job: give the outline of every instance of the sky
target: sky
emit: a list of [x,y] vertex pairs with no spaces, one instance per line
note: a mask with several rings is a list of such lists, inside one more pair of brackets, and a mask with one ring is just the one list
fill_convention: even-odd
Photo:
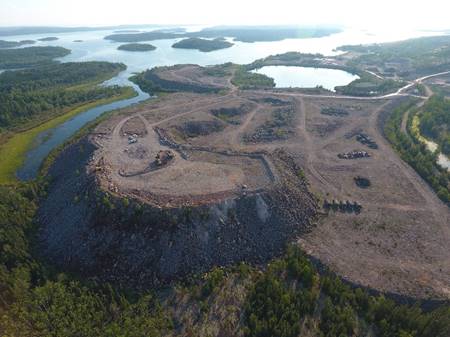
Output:
[[414,29],[450,29],[450,0],[428,0],[424,1],[410,0],[307,0],[223,0],[219,1],[209,0],[53,0],[0,0],[0,26],[94,26],[140,24],[193,24],[220,25],[297,24],[301,25],[324,24],[335,24],[368,29],[378,28],[386,30],[391,29],[409,30]]

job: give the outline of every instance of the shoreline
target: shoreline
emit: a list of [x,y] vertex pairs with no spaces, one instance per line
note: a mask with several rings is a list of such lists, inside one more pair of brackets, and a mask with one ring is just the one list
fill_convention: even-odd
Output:
[[88,110],[99,106],[134,97],[138,94],[136,92],[132,87],[128,87],[123,94],[83,104],[75,107],[63,114],[20,132],[13,133],[0,147],[0,157],[5,158],[0,165],[0,184],[6,184],[15,182],[17,178],[15,174],[20,167],[25,162],[26,153],[32,148],[33,142],[38,135],[43,132],[58,126],[75,116]]

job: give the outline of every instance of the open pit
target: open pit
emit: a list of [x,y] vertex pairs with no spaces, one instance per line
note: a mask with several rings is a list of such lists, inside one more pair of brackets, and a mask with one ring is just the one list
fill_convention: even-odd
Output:
[[[276,174],[266,155],[262,153],[251,153],[213,148],[208,146],[195,146],[176,142],[166,130],[160,127],[161,123],[150,123],[142,114],[122,119],[114,126],[109,134],[93,138],[99,148],[95,153],[91,162],[91,169],[96,172],[103,187],[113,193],[130,194],[152,203],[175,206],[185,203],[192,204],[195,199],[204,200],[221,198],[251,193],[265,188],[275,182]],[[220,121],[199,121],[191,120],[177,125],[176,130],[182,129],[187,137],[207,136],[212,133],[223,131],[224,127],[218,127]],[[162,162],[158,157],[160,153],[167,153],[171,158]]]
[[[389,98],[327,97],[288,90],[239,90],[231,84],[230,73],[224,72],[223,78],[213,80],[227,89],[220,93],[176,92],[122,111],[103,121],[82,141],[65,150],[50,171],[54,180],[40,210],[43,227],[41,238],[46,256],[56,264],[86,275],[138,287],[163,283],[219,265],[228,265],[241,261],[261,263],[279,254],[287,242],[296,241],[310,255],[350,282],[383,292],[417,298],[450,299],[450,212],[418,174],[401,160],[385,139],[382,132],[382,119],[409,97],[394,97]],[[208,70],[189,65],[164,69],[164,78],[174,82],[212,84]],[[354,151],[370,154],[354,160],[342,156]]]

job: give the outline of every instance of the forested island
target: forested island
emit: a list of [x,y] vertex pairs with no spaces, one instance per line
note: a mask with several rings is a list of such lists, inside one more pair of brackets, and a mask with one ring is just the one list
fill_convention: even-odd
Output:
[[48,47],[30,47],[15,49],[0,49],[0,69],[8,69],[32,67],[35,66],[52,63],[54,58],[62,57],[70,54],[70,50],[60,47],[46,46]]
[[0,48],[10,48],[19,47],[23,45],[30,44],[34,44],[35,42],[34,40],[30,40],[14,41],[10,41],[0,40]]
[[152,51],[156,49],[156,47],[150,44],[130,43],[129,44],[125,44],[120,46],[117,48],[118,50],[127,51],[141,52],[148,51]]
[[211,40],[199,38],[188,38],[175,43],[171,46],[174,48],[189,49],[195,49],[204,52],[209,52],[222,49],[229,48],[234,45],[222,38],[218,38]]
[[277,41],[288,39],[294,39],[315,38],[322,37],[337,33],[341,31],[341,29],[337,27],[319,27],[297,26],[220,26],[216,27],[206,28],[196,33],[191,33],[192,36],[205,37],[209,38],[218,37],[232,37],[236,41],[246,42]]
[[157,31],[150,31],[152,32],[132,33],[119,33],[108,35],[103,39],[110,40],[116,42],[134,42],[151,41],[165,39],[173,39],[183,37],[183,35],[174,33]]
[[59,39],[56,37],[46,37],[44,38],[38,39],[38,41],[46,42],[53,41],[55,41]]
[[218,38],[231,37],[236,41],[247,42],[270,41],[278,41],[290,38],[310,38],[327,36],[341,31],[341,28],[315,27],[283,26],[254,26],[250,27],[242,26],[225,26],[217,27],[205,28],[197,32],[186,32],[179,30],[172,30],[168,31],[160,30],[130,34],[124,33],[108,35],[104,39],[120,42],[134,42],[149,41],[163,39],[190,38]]

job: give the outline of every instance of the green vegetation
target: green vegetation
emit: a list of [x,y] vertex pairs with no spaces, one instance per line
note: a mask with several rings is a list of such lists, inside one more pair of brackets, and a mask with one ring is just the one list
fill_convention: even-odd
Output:
[[235,65],[229,62],[227,63],[204,67],[204,72],[205,76],[221,77],[230,76],[232,75],[232,70],[234,69]]
[[0,164],[0,184],[10,183],[15,181],[15,173],[22,164],[24,160],[26,153],[33,143],[33,141],[37,135],[44,131],[52,128],[68,120],[74,116],[89,109],[118,100],[129,98],[135,95],[135,91],[130,87],[120,88],[116,95],[84,104],[71,108],[66,112],[43,123],[24,131],[15,133],[11,136],[9,135],[5,135],[6,140],[0,146],[0,156],[2,160]]
[[[48,182],[43,168],[40,178],[28,183],[13,182],[11,177],[37,133],[56,125],[87,108],[132,94],[132,88],[99,88],[93,85],[124,69],[122,65],[99,62],[56,64],[25,71],[9,72],[0,75],[0,125],[6,130],[35,126],[26,131],[15,134],[0,149],[0,286],[0,335],[25,337],[44,336],[72,337],[79,336],[172,336],[180,334],[187,336],[208,336],[212,334],[206,329],[197,335],[195,331],[180,332],[182,325],[214,318],[214,311],[220,306],[238,318],[229,331],[220,331],[221,335],[231,336],[243,334],[248,337],[297,337],[301,336],[340,337],[372,336],[377,337],[448,337],[450,333],[450,307],[444,304],[440,308],[427,312],[422,311],[419,306],[400,305],[382,296],[369,295],[365,290],[345,284],[338,278],[325,271],[321,274],[306,256],[295,246],[288,247],[284,257],[274,260],[261,270],[242,263],[229,269],[215,268],[200,278],[192,277],[192,294],[184,293],[182,298],[173,297],[168,301],[160,301],[176,288],[183,289],[180,285],[159,291],[127,291],[93,280],[80,280],[69,274],[59,273],[36,257],[34,244],[39,227],[36,215],[40,198],[45,197]],[[400,128],[404,111],[412,108],[412,103],[400,107],[392,112],[385,124],[385,133],[400,155],[424,177],[444,201],[450,202],[450,174],[435,165],[435,158],[415,136],[415,132],[403,133]],[[443,132],[442,123],[448,123],[448,102],[438,97],[427,102],[421,115],[421,128],[441,139]],[[273,80],[263,75],[251,73],[239,66],[233,79],[234,84],[242,88],[274,87]],[[289,107],[276,109],[268,125],[280,138],[286,131],[282,128],[290,125],[295,112]],[[157,87],[147,75],[152,73],[143,72],[134,78],[148,90]],[[242,302],[222,291],[227,283],[243,292]],[[218,74],[229,74],[229,68],[212,67],[206,68],[205,73]],[[194,314],[193,320],[175,320],[180,311]],[[46,169],[62,147],[50,155],[44,164]],[[87,133],[88,125],[74,137],[71,142]],[[103,201],[106,208],[113,207],[106,195]],[[127,207],[130,201],[123,198],[122,203]],[[304,172],[298,171],[298,177],[304,177]],[[187,218],[192,209],[186,208]],[[413,128],[409,119],[408,128]]]
[[47,42],[59,40],[58,39],[57,37],[44,37],[46,38],[42,38],[38,39],[38,41]]
[[[150,94],[176,92],[182,91],[202,93],[208,93],[219,92],[220,88],[210,85],[196,82],[180,81],[173,79],[164,79],[164,72],[174,70],[185,65],[176,65],[168,67],[166,66],[156,67],[139,73],[131,77],[130,80],[138,85],[144,91]],[[226,70],[214,67],[209,68],[203,68],[204,72],[209,72],[210,76],[217,76],[213,73],[221,74],[219,72]]]
[[[287,53],[273,55],[260,59],[254,61],[246,66],[246,70],[252,70],[260,68],[265,66],[276,65],[296,66],[311,67],[327,67],[327,65],[323,64],[322,59],[325,57],[321,54],[315,54],[295,52],[285,52]],[[340,69],[342,68],[335,65],[328,65],[328,67]]]
[[446,337],[450,331],[450,308],[444,307],[425,314],[418,306],[396,305],[393,301],[381,296],[370,296],[363,290],[359,288],[352,288],[333,276],[327,275],[320,276],[315,268],[301,252],[296,247],[290,247],[285,257],[271,263],[265,272],[259,276],[249,293],[245,307],[245,337],[263,337],[267,336],[287,337],[308,336],[338,337],[351,336],[407,337]]
[[118,47],[118,50],[129,51],[143,52],[144,51],[152,51],[156,49],[156,47],[150,44],[128,43],[130,44],[125,44]]
[[24,68],[31,67],[39,65],[48,64],[52,63],[54,58],[62,57],[70,54],[70,50],[60,47],[47,47],[30,47],[15,49],[0,49],[0,69],[5,69]]
[[269,41],[278,41],[290,38],[310,38],[327,36],[342,31],[338,28],[321,27],[277,26],[238,26],[234,27],[230,26],[228,27],[216,27],[206,28],[198,32],[166,31],[159,30],[155,31],[138,33],[124,33],[108,35],[104,39],[120,42],[133,42],[150,41],[162,39],[191,38],[210,38],[231,37],[238,41],[246,42]]
[[0,146],[0,155],[2,159],[0,166],[0,183],[6,183],[14,180],[16,171],[20,166],[28,149],[32,146],[33,141],[38,134],[63,122],[81,112],[96,106],[132,96],[135,92],[131,88],[113,87],[101,87],[96,85],[113,76],[124,69],[123,65],[104,62],[88,62],[84,63],[65,63],[11,72],[0,73],[0,127],[2,144]]
[[217,27],[205,28],[199,32],[191,33],[192,36],[203,37],[233,37],[235,41],[247,42],[272,41],[278,41],[286,39],[292,39],[315,38],[327,36],[341,31],[341,28],[325,27],[288,26],[227,26],[222,27]]
[[54,274],[31,256],[31,238],[35,228],[33,217],[37,208],[38,196],[44,192],[36,182],[11,186],[0,186],[0,317],[0,330],[4,336],[56,336],[60,337],[79,336],[160,336],[161,332],[171,328],[172,324],[154,297],[145,293],[136,298],[115,290],[108,286],[99,286],[95,284],[82,284],[63,274]]
[[422,109],[424,111],[419,114],[420,122],[420,132],[433,140],[437,143],[444,154],[450,155],[450,101],[444,97],[440,96],[434,96],[429,99]]
[[245,66],[248,71],[266,66],[276,65],[293,66],[334,69],[345,71],[359,76],[359,78],[344,86],[339,86],[335,88],[336,92],[344,95],[357,96],[374,96],[381,95],[393,92],[406,84],[402,81],[387,79],[383,79],[373,75],[363,69],[359,64],[355,64],[351,61],[347,63],[332,61],[320,54],[308,54],[296,52],[288,52],[283,54],[273,55],[253,62]]
[[195,49],[204,52],[209,52],[226,48],[233,46],[233,44],[227,41],[222,38],[218,38],[211,40],[204,39],[200,38],[187,38],[176,43],[172,45],[173,48],[190,49]]
[[109,35],[103,38],[117,42],[134,42],[151,41],[165,39],[174,39],[184,37],[182,34],[172,33],[173,32],[151,31],[153,32],[133,33],[121,33]]
[[397,90],[405,85],[406,83],[402,81],[398,81],[390,79],[381,79],[369,73],[365,72],[357,72],[360,78],[353,81],[345,86],[339,86],[335,88],[336,92],[344,95],[355,96],[377,96],[386,94],[391,93]]
[[[412,337],[447,337],[450,330],[450,309],[447,305],[426,314],[416,306],[398,305],[382,296],[370,296],[363,290],[345,285],[338,278],[326,274],[321,276],[299,249],[293,246],[288,248],[285,257],[272,261],[264,273],[242,264],[227,270],[215,268],[203,277],[193,279],[190,293],[183,296],[183,311],[194,312],[199,307],[199,318],[209,319],[208,312],[217,308],[217,303],[229,303],[222,289],[230,278],[235,285],[242,281],[247,285],[246,298],[241,306],[236,308],[238,315],[243,317],[234,331],[242,332],[247,336],[275,336],[279,337],[316,336],[332,337],[337,336]],[[108,284],[99,284],[95,282],[81,282],[66,274],[59,274],[33,257],[32,243],[37,227],[34,218],[39,198],[45,194],[45,182],[42,177],[36,182],[16,184],[12,186],[0,186],[0,301],[0,330],[4,336],[56,336],[60,337],[91,336],[163,336],[175,332],[172,315],[179,305],[176,298],[168,302],[160,303],[155,296],[146,291],[138,293],[119,290]]]
[[96,87],[92,85],[111,77],[125,69],[125,65],[103,62],[88,62],[84,63],[65,63],[17,71],[0,73],[0,130],[20,125],[38,119],[42,120],[60,114],[67,108],[120,94],[121,89],[116,87]]
[[435,36],[431,37],[424,37],[397,42],[369,45],[347,46],[343,46],[338,49],[358,53],[363,53],[348,63],[350,65],[368,67],[375,67],[379,68],[381,72],[391,76],[396,75],[409,79],[448,70],[450,69],[450,36]]
[[385,135],[400,155],[402,159],[412,166],[423,179],[429,183],[441,200],[450,205],[450,174],[447,170],[440,167],[436,162],[436,154],[430,152],[417,136],[411,128],[413,114],[409,113],[408,128],[409,134],[402,133],[401,126],[403,115],[407,110],[412,108],[411,104],[403,105],[394,110],[386,122],[384,128]]
[[14,41],[10,41],[0,40],[0,48],[12,48],[17,47],[28,44],[34,44],[35,42],[36,41],[30,40],[23,40],[18,42]]
[[265,75],[251,72],[246,70],[244,66],[239,66],[236,71],[232,80],[233,85],[237,86],[241,89],[269,88],[275,87],[275,83],[273,79]]

